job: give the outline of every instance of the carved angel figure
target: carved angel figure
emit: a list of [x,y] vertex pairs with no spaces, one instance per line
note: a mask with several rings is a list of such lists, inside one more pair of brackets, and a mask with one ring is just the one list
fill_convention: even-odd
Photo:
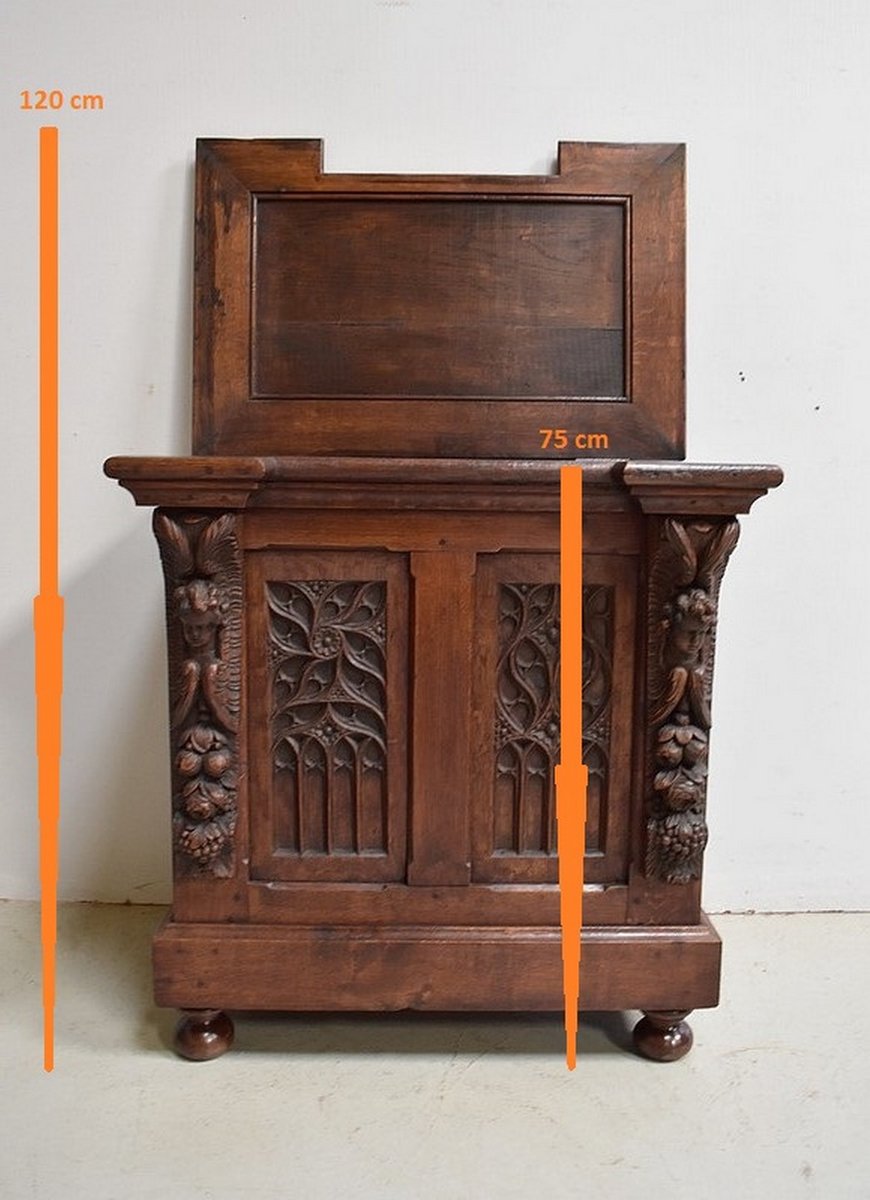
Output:
[[706,693],[706,649],[709,632],[715,623],[716,611],[715,604],[703,588],[693,587],[680,593],[666,605],[662,624],[665,631],[663,654],[664,665],[669,669],[666,690],[653,718],[656,722],[680,707],[686,707],[703,727],[710,727],[710,716]]
[[227,729],[235,729],[234,715],[229,711],[224,695],[226,687],[223,649],[220,643],[220,635],[225,623],[224,614],[226,602],[220,589],[210,581],[195,579],[175,589],[175,599],[187,654],[181,666],[178,692],[172,715],[172,726],[178,727],[193,710],[197,700],[204,704],[211,716]]
[[214,654],[217,631],[223,623],[221,600],[219,590],[210,582],[196,578],[175,590],[175,597],[187,647],[197,656],[210,652]]
[[663,537],[673,554],[669,558],[660,555],[658,569],[675,589],[665,603],[657,639],[662,649],[661,664],[666,672],[663,689],[651,715],[652,724],[659,724],[679,708],[687,710],[702,729],[710,728],[707,668],[708,646],[716,618],[715,593],[726,562],[738,539],[739,527],[735,519],[716,526],[706,522],[696,522],[688,526],[671,517],[663,522]]

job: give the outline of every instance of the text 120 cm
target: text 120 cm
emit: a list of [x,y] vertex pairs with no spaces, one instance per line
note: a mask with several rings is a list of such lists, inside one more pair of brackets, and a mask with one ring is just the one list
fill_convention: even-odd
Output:
[[20,92],[20,108],[24,110],[49,111],[57,111],[66,107],[76,111],[87,111],[102,110],[104,106],[104,96],[96,93],[76,93],[66,96],[63,91],[57,89],[49,90],[37,89],[32,91],[24,90]]

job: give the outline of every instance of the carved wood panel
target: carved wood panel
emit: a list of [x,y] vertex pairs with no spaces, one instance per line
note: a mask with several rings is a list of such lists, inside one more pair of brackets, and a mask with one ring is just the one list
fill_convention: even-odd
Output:
[[711,724],[710,705],[719,589],[727,562],[740,534],[737,519],[691,521],[668,517],[656,524],[652,538],[648,599],[648,722],[645,871],[648,878],[672,884],[683,884],[700,878],[704,850],[707,842],[706,803],[708,741]]
[[268,798],[252,816],[253,873],[258,878],[365,881],[400,878],[404,851],[406,678],[406,583],[403,557],[364,552],[287,553],[252,554],[248,574],[252,672],[257,684],[251,697],[251,740],[257,747],[257,791]]
[[[501,583],[499,591],[499,657],[495,690],[496,738],[493,848],[496,853],[556,855],[557,851],[553,773],[560,756],[559,661],[560,624],[559,619],[560,590],[557,584]],[[584,723],[583,756],[589,770],[587,850],[600,852],[601,810],[607,793],[610,741],[613,650],[614,593],[613,586],[585,585],[583,599],[583,717]]]
[[[323,171],[322,144],[307,140],[200,139],[197,149],[194,452],[202,454],[357,455],[541,458],[540,426],[605,432],[622,457],[681,457],[684,440],[684,198],[682,145],[561,143],[553,175],[519,176],[336,175]],[[577,451],[571,440],[558,454],[571,459]]]
[[498,658],[495,693],[495,744],[493,848],[496,853],[555,853],[555,825],[553,769],[558,758],[559,734],[558,690],[559,686],[559,590],[556,584],[500,583],[498,593]]
[[[479,617],[485,647],[479,673],[479,696],[489,715],[489,752],[482,756],[478,782],[490,798],[477,818],[475,840],[475,878],[494,881],[556,882],[557,876],[554,769],[560,755],[559,674],[560,643],[558,557],[536,555],[487,556],[482,563]],[[584,562],[584,760],[589,768],[588,814],[586,835],[587,877],[615,881],[625,876],[627,839],[627,805],[617,810],[615,796],[627,796],[634,610],[634,560],[588,556]],[[617,778],[611,779],[611,762],[616,763]],[[622,688],[614,692],[614,678]]]
[[234,871],[234,839],[238,817],[239,755],[238,736],[241,686],[242,572],[234,515],[156,510],[153,524],[165,577],[170,695],[170,740],[172,755],[173,834],[176,876],[228,876]]
[[279,832],[279,848],[297,853],[386,854],[386,586],[384,582],[318,581],[266,582],[270,657],[272,662],[270,723],[274,788],[282,795],[282,815],[286,818]]

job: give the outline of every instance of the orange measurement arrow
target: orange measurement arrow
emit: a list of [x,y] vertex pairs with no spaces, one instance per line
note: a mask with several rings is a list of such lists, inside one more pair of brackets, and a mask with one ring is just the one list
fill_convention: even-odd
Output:
[[39,490],[39,593],[34,600],[36,724],[40,838],[41,920],[44,1026],[44,1070],[53,1071],[54,1059],[55,956],[56,946],[61,723],[63,600],[58,591],[58,142],[57,127],[42,127],[39,132]]
[[583,494],[582,467],[566,466],[560,469],[560,621],[561,633],[560,664],[561,760],[555,771],[564,998],[565,1003],[566,1058],[569,1071],[575,1069],[578,1023],[584,856],[588,772],[582,761],[582,677],[582,526]]

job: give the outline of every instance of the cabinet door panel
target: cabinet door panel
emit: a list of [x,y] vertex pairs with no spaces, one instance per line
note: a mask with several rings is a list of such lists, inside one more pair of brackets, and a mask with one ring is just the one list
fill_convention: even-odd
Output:
[[[478,747],[473,878],[482,882],[553,883],[558,881],[554,773],[560,754],[559,675],[559,561],[556,555],[498,554],[479,558],[476,626],[480,637],[475,684],[475,743]],[[621,883],[627,876],[636,577],[635,559],[625,556],[587,554],[584,558],[584,725],[583,758],[589,769],[585,878],[590,883]]]
[[407,563],[404,556],[375,552],[299,552],[290,550],[249,554],[247,571],[250,662],[248,699],[252,794],[251,819],[251,878],[306,882],[325,881],[375,882],[402,878],[405,856],[407,664]]

